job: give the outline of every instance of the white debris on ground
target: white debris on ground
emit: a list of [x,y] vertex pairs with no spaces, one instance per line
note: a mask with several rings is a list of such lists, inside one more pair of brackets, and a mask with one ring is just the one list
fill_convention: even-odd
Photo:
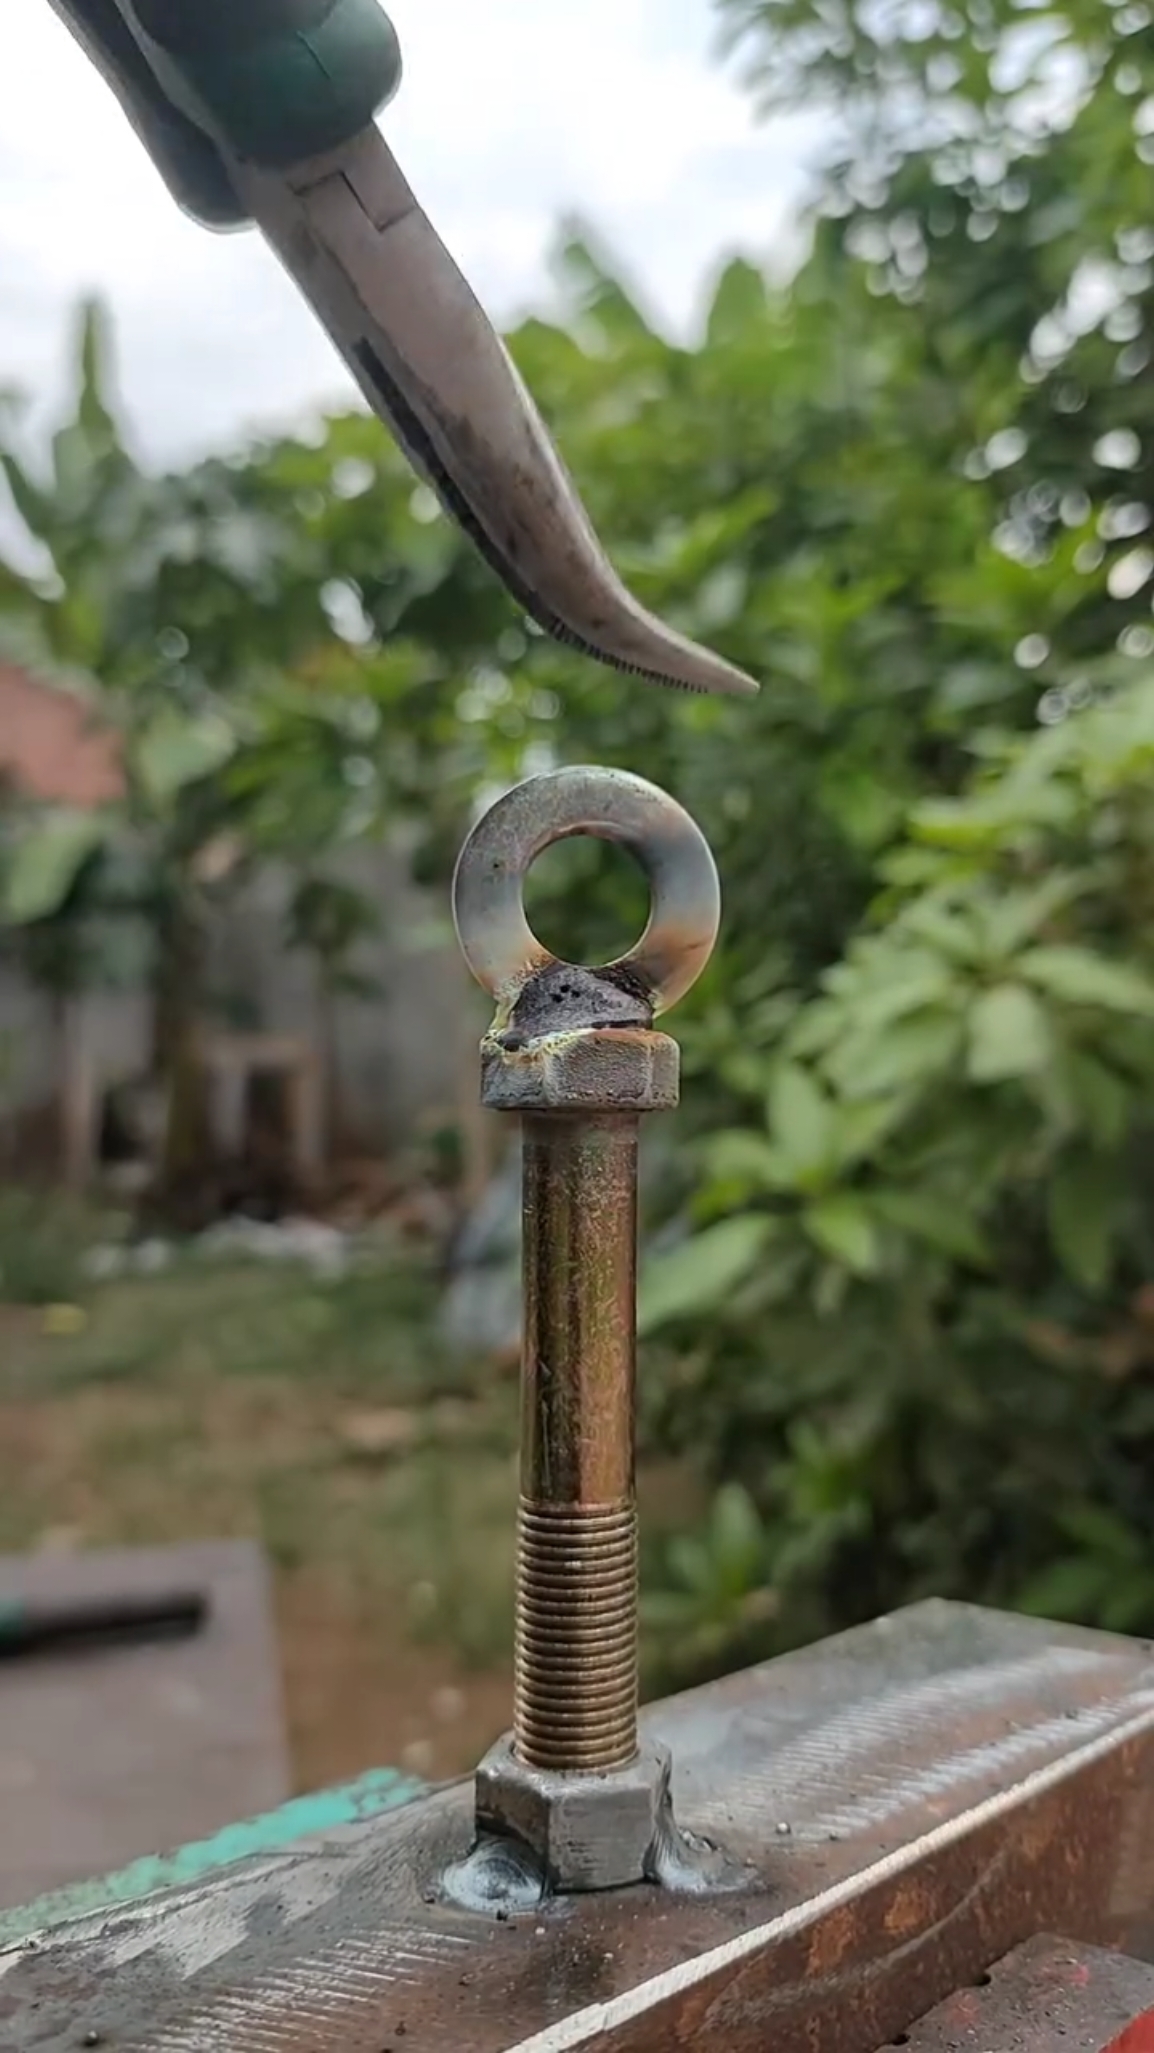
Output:
[[168,1244],[160,1241],[149,1241],[136,1244],[99,1244],[86,1250],[81,1259],[81,1270],[90,1280],[100,1282],[114,1280],[129,1274],[156,1274],[166,1267],[173,1253]]
[[288,1218],[275,1222],[263,1222],[237,1215],[209,1228],[193,1243],[198,1252],[211,1256],[300,1263],[322,1277],[333,1280],[346,1275],[353,1259],[352,1237],[334,1226],[306,1218]]
[[[352,1236],[323,1222],[304,1218],[291,1218],[269,1223],[239,1215],[218,1222],[187,1244],[189,1252],[200,1258],[296,1263],[323,1280],[339,1280],[349,1272],[355,1251]],[[82,1266],[92,1281],[107,1281],[128,1275],[158,1275],[177,1258],[178,1245],[155,1238],[136,1243],[98,1245],[88,1250]]]

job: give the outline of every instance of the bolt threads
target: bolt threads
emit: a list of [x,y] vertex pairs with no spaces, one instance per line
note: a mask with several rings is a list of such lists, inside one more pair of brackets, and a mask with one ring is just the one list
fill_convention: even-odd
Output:
[[636,1504],[630,1501],[614,1506],[547,1506],[521,1499],[518,1515],[514,1721],[514,1751],[528,1765],[547,1770],[598,1771],[627,1765],[637,1753],[638,1660],[637,1611],[638,1556]]

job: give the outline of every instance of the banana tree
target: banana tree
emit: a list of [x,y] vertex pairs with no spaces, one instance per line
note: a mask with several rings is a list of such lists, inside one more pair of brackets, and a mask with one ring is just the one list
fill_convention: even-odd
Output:
[[189,1098],[195,1073],[194,1038],[202,985],[203,937],[209,908],[234,866],[220,860],[230,805],[218,775],[237,747],[236,728],[221,714],[197,718],[173,713],[126,723],[123,734],[124,796],[116,802],[85,810],[25,805],[10,807],[4,818],[0,862],[0,916],[10,954],[49,997],[57,1036],[64,1167],[69,1182],[82,1182],[90,1155],[94,1109],[84,1064],[82,1014],[86,993],[114,983],[147,984],[153,996],[151,1067],[170,1104],[167,1168],[173,1172],[198,1145],[199,1119]]
[[312,956],[316,975],[317,1031],[325,1107],[325,1132],[329,1151],[341,1139],[344,1123],[340,1084],[337,1030],[339,1001],[343,998],[367,999],[379,995],[379,982],[355,966],[357,947],[378,933],[381,921],[376,905],[364,892],[337,878],[306,871],[298,881],[289,906],[286,930],[287,946]]
[[[0,638],[6,656],[46,683],[84,691],[118,736],[125,788],[119,801],[89,810],[9,808],[4,830],[2,917],[27,969],[50,991],[63,1045],[73,1044],[76,1007],[84,990],[105,977],[109,935],[133,925],[148,935],[144,966],[153,994],[152,1068],[169,1093],[168,1171],[174,1174],[199,1144],[192,1051],[202,980],[206,913],[212,900],[242,872],[235,855],[237,822],[252,794],[229,787],[226,770],[260,722],[251,708],[266,701],[289,653],[306,649],[328,631],[316,581],[308,575],[304,530],[291,513],[243,500],[225,464],[207,464],[175,477],[153,477],[136,462],[112,409],[107,319],[98,304],[86,304],[78,316],[73,399],[66,419],[39,455],[22,444],[18,408],[0,414],[0,467],[35,561],[30,572],[13,562],[0,565]],[[63,1098],[75,1098],[74,1064],[65,1066]]]

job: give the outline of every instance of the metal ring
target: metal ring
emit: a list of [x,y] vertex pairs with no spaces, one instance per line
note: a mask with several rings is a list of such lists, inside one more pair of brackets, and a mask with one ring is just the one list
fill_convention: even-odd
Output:
[[472,830],[461,852],[453,880],[453,915],[462,952],[476,981],[499,1001],[514,996],[529,975],[558,961],[534,936],[523,910],[524,881],[533,862],[548,847],[565,838],[586,835],[620,844],[633,854],[650,883],[651,917],[635,948],[605,967],[628,970],[649,992],[656,1014],[669,1008],[689,990],[710,958],[720,922],[720,888],[712,851],[695,822],[675,800],[644,779],[616,769],[573,766],[527,780],[500,798]]

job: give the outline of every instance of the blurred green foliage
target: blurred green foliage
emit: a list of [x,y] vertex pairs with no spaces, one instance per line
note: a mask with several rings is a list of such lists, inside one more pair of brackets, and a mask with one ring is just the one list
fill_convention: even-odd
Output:
[[[719,0],[724,21],[768,104],[822,109],[831,141],[797,298],[873,302],[857,333],[901,417],[896,450],[879,436],[867,475],[878,498],[858,537],[916,649],[922,677],[904,696],[905,745],[869,743],[866,779],[875,811],[895,797],[901,820],[879,821],[862,906],[815,977],[790,950],[759,1005],[722,991],[692,1041],[731,1102],[693,1149],[692,1239],[649,1269],[643,1313],[655,1347],[669,1350],[661,1428],[679,1444],[711,1447],[716,1474],[744,1481],[763,1517],[764,1569],[778,1604],[764,1644],[786,1644],[934,1590],[1148,1633],[1154,1623],[1154,1305],[1149,1187],[1152,937],[1150,887],[1152,405],[1148,373],[1154,236],[1148,226],[1149,167],[1154,158],[1154,24],[1146,6],[1024,8],[1014,0],[933,0],[918,10],[810,0]],[[853,714],[825,757],[827,801],[847,843],[862,848],[839,757]],[[918,581],[896,580],[907,509]],[[869,700],[876,661],[863,651],[853,710]]]
[[27,1307],[71,1306],[86,1289],[84,1259],[100,1222],[81,1206],[54,1193],[0,1187],[0,1304]]
[[[87,321],[77,417],[58,439],[48,483],[6,459],[15,501],[52,556],[52,573],[5,584],[3,616],[58,660],[99,679],[130,733],[131,795],[108,849],[181,850],[181,892],[200,875],[190,853],[234,833],[249,859],[287,851],[308,875],[342,839],[409,822],[417,873],[444,889],[469,813],[491,787],[556,760],[622,763],[676,791],[711,836],[725,885],[724,945],[679,1017],[688,1087],[669,1192],[669,1251],[645,1275],[646,1430],[726,1486],[710,1525],[672,1555],[663,1624],[698,1667],[798,1640],[933,1590],[1154,1632],[1154,1289],[1148,1104],[1154,1072],[1149,783],[1154,750],[1154,392],[1148,376],[1154,273],[1154,27],[1146,4],[932,0],[913,10],[851,0],[718,0],[722,21],[770,104],[821,110],[830,149],[816,171],[808,255],[789,285],[772,285],[745,259],[722,262],[692,342],[656,331],[588,229],[571,224],[557,251],[554,306],[509,339],[618,565],[645,603],[764,679],[755,705],[682,701],[586,666],[524,623],[373,423],[359,413],[161,481],[132,466],[93,381],[99,326]],[[575,954],[600,955],[635,928],[636,899],[601,850],[580,849],[550,871],[533,914]],[[55,822],[33,868],[8,873],[9,907],[33,923],[92,859],[74,822]]]

